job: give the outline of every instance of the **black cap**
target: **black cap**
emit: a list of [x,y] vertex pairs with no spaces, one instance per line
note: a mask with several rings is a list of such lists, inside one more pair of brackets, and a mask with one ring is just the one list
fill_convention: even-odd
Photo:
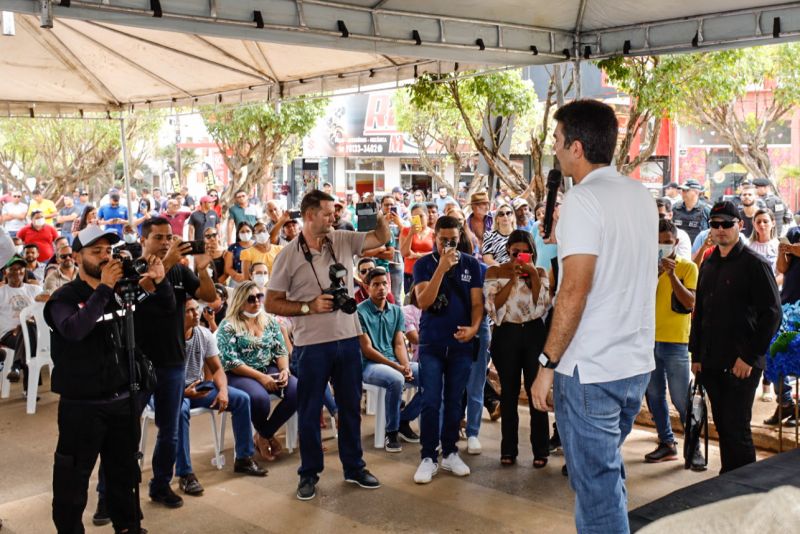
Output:
[[676,182],[671,182],[666,185],[665,185],[663,189],[673,188],[676,189],[680,189],[680,185]]
[[681,187],[681,189],[684,190],[695,189],[693,190],[703,191],[704,189],[703,187],[698,181],[693,179],[688,179]]
[[740,215],[735,205],[730,201],[721,201],[716,203],[715,203],[710,212],[710,219],[714,219],[714,218],[731,221],[740,219]]
[[757,187],[767,187],[771,185],[771,183],[768,179],[764,178],[757,178],[753,180],[753,184]]

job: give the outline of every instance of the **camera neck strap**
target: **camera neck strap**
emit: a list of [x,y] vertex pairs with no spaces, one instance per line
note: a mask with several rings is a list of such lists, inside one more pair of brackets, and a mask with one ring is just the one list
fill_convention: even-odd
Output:
[[[322,287],[314,267],[312,254],[303,233],[301,232],[298,238],[299,245],[307,262],[309,263],[315,278],[321,291],[325,291]],[[333,259],[334,263],[338,263],[332,246],[331,240],[325,236],[323,246],[327,248]]]

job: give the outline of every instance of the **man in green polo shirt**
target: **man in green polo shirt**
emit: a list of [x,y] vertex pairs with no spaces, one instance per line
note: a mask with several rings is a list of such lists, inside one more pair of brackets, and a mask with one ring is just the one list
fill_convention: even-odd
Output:
[[363,358],[363,382],[386,389],[385,403],[386,421],[385,448],[387,452],[401,452],[400,438],[412,443],[419,443],[419,436],[411,429],[410,422],[419,416],[421,408],[421,400],[418,394],[401,410],[402,395],[405,384],[418,386],[418,363],[410,361],[406,349],[404,333],[405,329],[402,308],[386,301],[389,290],[389,283],[387,270],[378,267],[368,272],[365,278],[369,298],[358,305],[357,311],[363,332],[359,337]]
[[235,204],[230,206],[228,212],[227,235],[228,243],[232,244],[236,242],[235,235],[235,231],[241,222],[247,222],[252,228],[258,221],[254,210],[249,209],[248,197],[246,192],[242,190],[238,190],[234,195]]

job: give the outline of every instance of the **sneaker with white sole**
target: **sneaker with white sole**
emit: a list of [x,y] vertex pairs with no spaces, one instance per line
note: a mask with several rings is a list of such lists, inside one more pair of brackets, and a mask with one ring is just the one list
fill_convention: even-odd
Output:
[[438,469],[438,464],[434,462],[431,458],[424,458],[421,462],[414,476],[414,482],[418,484],[426,484],[431,482],[433,476],[437,475]]
[[470,468],[461,459],[457,452],[454,452],[442,459],[442,469],[452,472],[455,476],[466,476],[470,474]]
[[468,438],[467,447],[467,453],[474,455],[479,455],[482,451],[482,447],[480,442],[477,436],[472,436]]

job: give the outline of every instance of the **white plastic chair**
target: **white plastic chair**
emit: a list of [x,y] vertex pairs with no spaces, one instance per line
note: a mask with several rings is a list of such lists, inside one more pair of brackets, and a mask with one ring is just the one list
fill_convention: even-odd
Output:
[[[28,367],[28,388],[26,413],[35,415],[39,378],[43,367],[47,366],[52,375],[53,365],[50,348],[50,329],[43,317],[44,303],[36,302],[20,311],[20,321],[25,347],[25,360]],[[29,333],[26,323],[32,317],[35,321],[37,333],[35,355],[31,355]]]
[[10,382],[7,377],[11,370],[14,358],[14,350],[7,347],[1,347],[5,354],[2,371],[0,371],[0,398],[8,398],[10,394]]
[[[379,386],[363,383],[362,386],[366,394],[366,411],[367,415],[375,415],[375,423],[374,448],[384,448],[385,444],[385,438],[386,416],[385,405],[386,389]],[[404,391],[404,395],[409,392],[415,392],[417,387],[411,386],[405,386]]]
[[[211,420],[211,424],[214,440],[214,455],[211,461],[212,465],[221,470],[225,464],[225,456],[221,453],[220,442],[220,435],[218,431],[216,417],[216,410],[207,408],[194,408],[190,410],[190,418],[204,414],[208,414]],[[149,425],[147,424],[149,420],[155,420],[155,413],[153,408],[149,405],[147,405],[142,415],[141,430],[141,435],[139,447],[142,457],[139,463],[141,469],[143,469],[146,452],[148,432]],[[222,423],[224,426],[224,418]]]

